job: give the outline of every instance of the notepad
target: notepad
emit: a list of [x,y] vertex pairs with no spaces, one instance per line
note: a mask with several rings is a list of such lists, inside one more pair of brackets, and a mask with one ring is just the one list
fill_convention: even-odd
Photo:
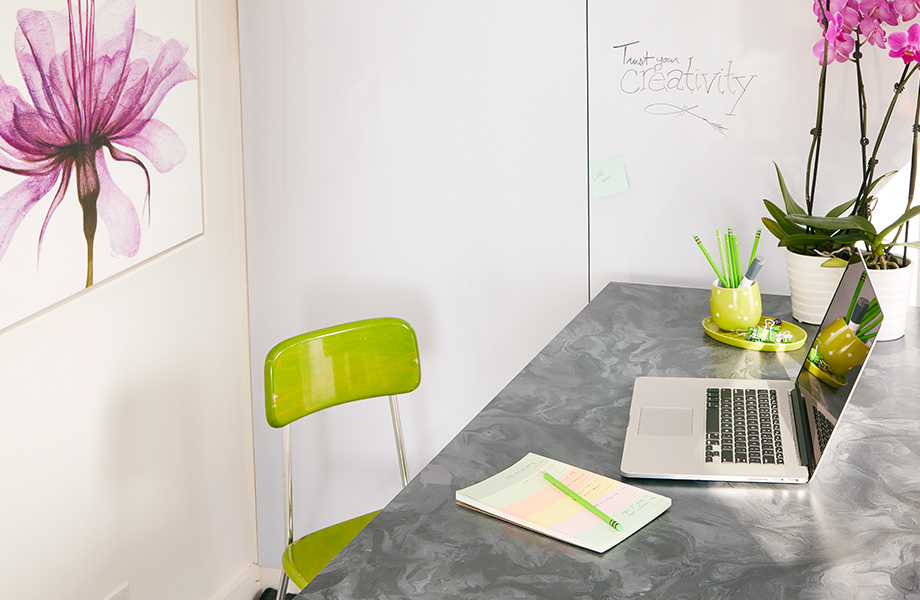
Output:
[[[511,467],[479,483],[457,491],[456,500],[459,505],[477,510],[568,543],[601,553],[605,552],[631,535],[663,513],[672,503],[667,497],[535,454],[531,453]],[[551,474],[576,493],[586,499],[622,525],[622,531],[618,531],[572,499],[544,478],[543,472]]]

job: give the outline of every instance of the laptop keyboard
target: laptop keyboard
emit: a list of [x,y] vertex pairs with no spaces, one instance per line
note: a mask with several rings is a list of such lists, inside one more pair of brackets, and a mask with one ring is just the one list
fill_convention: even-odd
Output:
[[776,391],[763,389],[708,388],[707,393],[705,462],[729,463],[784,464]]
[[816,428],[820,451],[823,453],[825,449],[831,433],[834,427],[830,420],[825,417],[814,405],[813,408],[815,418],[814,420]]

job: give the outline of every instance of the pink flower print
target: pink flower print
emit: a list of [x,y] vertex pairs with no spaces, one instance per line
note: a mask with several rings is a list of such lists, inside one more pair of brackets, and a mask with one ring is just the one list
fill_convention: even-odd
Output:
[[906,65],[913,61],[920,61],[920,24],[912,24],[906,33],[901,31],[890,34],[888,38],[891,48],[889,52],[889,56],[902,59]]
[[93,243],[99,219],[106,228],[114,254],[134,257],[140,245],[140,221],[136,207],[110,176],[107,159],[137,165],[147,179],[146,208],[150,192],[149,172],[140,154],[159,172],[168,172],[185,158],[185,147],[175,131],[153,117],[167,93],[177,84],[196,78],[183,59],[189,47],[175,40],[163,41],[136,29],[134,0],[107,0],[97,14],[95,0],[67,0],[67,12],[20,9],[14,47],[29,99],[24,99],[16,88],[0,80],[0,169],[26,177],[21,183],[0,196],[0,260],[26,214],[55,189],[38,239],[39,252],[48,223],[74,182],[83,217],[83,231],[87,247],[87,287],[93,283]]

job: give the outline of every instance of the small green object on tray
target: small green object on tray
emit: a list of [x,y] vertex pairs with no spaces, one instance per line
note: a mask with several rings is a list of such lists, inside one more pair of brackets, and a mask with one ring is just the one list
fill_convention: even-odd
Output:
[[848,383],[846,375],[838,375],[822,369],[810,360],[807,360],[805,364],[807,370],[817,377],[822,382],[836,389],[842,387]]
[[[726,331],[718,328],[709,316],[701,322],[708,336],[720,342],[740,348],[766,352],[783,352],[797,350],[803,346],[807,338],[807,333],[796,325],[786,321],[781,321],[777,329],[782,338],[788,338],[787,342],[749,340],[749,330]],[[768,327],[768,321],[773,322],[780,320],[769,317],[762,317],[757,327],[762,328]]]

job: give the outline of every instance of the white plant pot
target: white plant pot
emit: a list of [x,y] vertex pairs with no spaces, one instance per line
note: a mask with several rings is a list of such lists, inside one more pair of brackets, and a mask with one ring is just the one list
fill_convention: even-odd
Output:
[[904,336],[906,327],[906,321],[909,298],[915,268],[909,261],[907,266],[897,269],[880,270],[870,269],[868,273],[876,293],[884,318],[881,329],[876,337],[877,341],[888,341],[897,339]]
[[790,290],[793,316],[798,321],[809,324],[820,325],[846,268],[828,268],[819,266],[828,258],[800,255],[786,249],[785,253]]

